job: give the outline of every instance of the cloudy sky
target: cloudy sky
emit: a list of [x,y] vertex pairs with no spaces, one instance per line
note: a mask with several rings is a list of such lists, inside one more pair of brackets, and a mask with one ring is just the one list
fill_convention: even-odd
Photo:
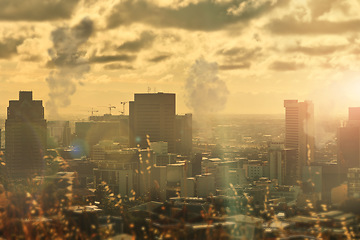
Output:
[[0,0],[0,115],[5,116],[8,99],[17,99],[19,90],[33,90],[35,99],[43,99],[48,118],[72,114],[87,115],[92,108],[106,114],[109,103],[118,107],[112,112],[118,114],[122,108],[119,102],[133,100],[133,93],[152,91],[173,92],[177,94],[177,113],[209,111],[228,113],[283,113],[283,99],[313,100],[318,111],[337,113],[346,112],[348,106],[360,106],[360,0],[101,0]]

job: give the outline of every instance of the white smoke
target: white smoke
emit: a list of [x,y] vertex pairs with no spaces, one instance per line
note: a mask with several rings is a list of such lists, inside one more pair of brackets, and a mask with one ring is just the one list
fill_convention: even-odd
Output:
[[201,114],[205,114],[217,112],[223,110],[226,104],[229,92],[225,82],[217,76],[218,70],[218,66],[216,62],[208,62],[202,58],[199,58],[191,67],[188,76],[185,88],[186,92],[186,98],[188,107],[192,109],[195,115]]
[[48,66],[54,68],[46,79],[50,90],[49,95],[50,99],[47,101],[46,106],[50,117],[58,117],[58,108],[68,106],[71,102],[70,98],[76,91],[76,85],[78,81],[81,85],[80,81],[84,74],[90,70],[90,66],[87,59],[84,58],[85,52],[80,51],[80,46],[86,42],[94,31],[93,21],[88,18],[84,18],[80,23],[71,28],[69,27],[64,27],[58,28],[52,32],[51,37],[54,46],[47,51],[52,60],[48,62]]

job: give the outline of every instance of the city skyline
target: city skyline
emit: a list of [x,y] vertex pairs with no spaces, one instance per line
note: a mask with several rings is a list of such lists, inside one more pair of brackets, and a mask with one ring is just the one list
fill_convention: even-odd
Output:
[[360,14],[360,0],[33,0],[0,0],[0,239],[241,239],[360,239]]
[[[150,92],[172,92],[178,94],[177,107],[179,113],[193,112],[196,116],[196,108],[211,112],[231,114],[283,113],[282,100],[287,99],[311,100],[314,104],[316,114],[322,116],[335,115],[339,113],[346,114],[348,107],[360,106],[357,94],[359,87],[358,75],[359,71],[357,57],[359,38],[357,24],[360,20],[357,13],[360,6],[359,1],[307,1],[283,0],[241,1],[233,0],[145,1],[34,1],[30,4],[20,0],[3,2],[0,11],[0,79],[2,83],[0,102],[0,116],[5,116],[7,100],[16,98],[19,90],[32,90],[44,102],[47,119],[57,118],[52,116],[74,113],[84,116],[94,107],[106,114],[106,109],[98,106],[116,105],[120,108],[120,101],[131,101],[133,93],[147,93],[150,86]],[[198,107],[190,104],[194,101],[193,92],[205,102]],[[325,113],[318,110],[326,109]]]

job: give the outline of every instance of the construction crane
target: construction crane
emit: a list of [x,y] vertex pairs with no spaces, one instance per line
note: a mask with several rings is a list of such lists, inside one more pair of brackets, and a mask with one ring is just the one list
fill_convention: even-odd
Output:
[[98,112],[98,110],[94,110],[94,108],[92,108],[91,111],[88,112],[91,112],[91,116],[93,116],[94,112]]
[[101,107],[105,107],[109,108],[109,113],[111,116],[111,111],[112,109],[116,109],[116,107],[110,104],[108,105],[110,106],[98,106]]
[[120,103],[123,107],[123,111],[120,113],[123,115],[125,115],[125,105],[129,102],[120,102]]

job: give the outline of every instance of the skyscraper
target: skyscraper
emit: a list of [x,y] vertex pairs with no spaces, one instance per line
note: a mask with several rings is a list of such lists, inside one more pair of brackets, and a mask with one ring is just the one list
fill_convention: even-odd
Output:
[[349,117],[348,121],[345,126],[340,127],[338,130],[338,164],[345,168],[359,168],[360,166],[360,107],[354,108],[349,108]]
[[176,115],[175,125],[176,149],[176,153],[180,154],[184,156],[189,156],[192,150],[192,114],[187,114],[183,115]]
[[19,91],[19,100],[11,100],[7,109],[7,119],[5,123],[5,156],[8,173],[10,178],[23,178],[30,177],[35,174],[41,174],[44,169],[43,157],[46,150],[46,121],[44,118],[44,110],[41,100],[33,100],[31,91]]
[[[298,102],[298,100],[284,100],[285,114],[285,149],[295,149],[295,154],[294,158],[288,158],[296,162],[287,163],[287,171],[290,171],[285,175],[290,175],[290,172],[292,176],[296,177],[296,181],[301,179],[302,171],[303,166],[311,165],[309,164],[314,161],[314,110],[313,103],[310,101]],[[293,166],[290,169],[289,166]]]
[[135,94],[134,101],[129,102],[129,139],[131,147],[135,147],[139,144],[142,149],[148,147],[148,141],[152,142],[161,141],[168,142],[168,151],[174,154],[175,148],[175,94],[171,93],[164,93],[161,92],[157,93]]

